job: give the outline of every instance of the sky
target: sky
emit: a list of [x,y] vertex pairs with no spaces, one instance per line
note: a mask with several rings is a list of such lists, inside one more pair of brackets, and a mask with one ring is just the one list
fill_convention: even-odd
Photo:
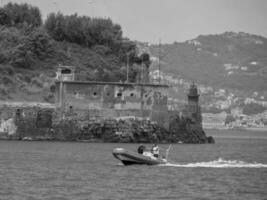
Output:
[[113,22],[121,25],[124,36],[132,40],[137,40],[143,42],[158,43],[160,39],[162,43],[182,42],[188,40],[193,39],[199,35],[214,34],[219,34],[228,31],[241,32],[245,32],[262,36],[267,37],[267,0],[0,0],[1,7],[8,2],[25,3],[40,7],[44,20],[49,13],[59,11],[67,15],[76,13],[79,15],[84,15],[94,17],[98,17],[111,18]]

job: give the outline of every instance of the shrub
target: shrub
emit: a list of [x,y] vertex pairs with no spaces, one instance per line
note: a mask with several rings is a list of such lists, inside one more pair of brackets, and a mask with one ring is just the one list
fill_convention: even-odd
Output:
[[7,63],[14,59],[14,53],[18,45],[19,45],[24,42],[25,37],[21,31],[16,28],[13,27],[9,28],[2,26],[0,26],[0,62],[3,63]]
[[44,87],[43,86],[43,83],[37,78],[33,78],[31,82],[31,84],[36,86],[40,88]]
[[14,71],[13,67],[9,65],[0,65],[0,73],[4,75],[6,75],[13,76],[15,72]]
[[236,120],[235,119],[232,115],[227,115],[225,120],[225,124],[228,124]]
[[25,82],[30,83],[31,81],[31,77],[28,75],[27,74],[24,78]]
[[50,92],[55,93],[56,89],[56,86],[54,84],[50,86]]
[[0,85],[0,99],[6,99],[4,98],[8,97],[9,93],[8,89],[2,85]]
[[25,44],[25,48],[29,51],[39,59],[42,60],[46,58],[52,54],[54,50],[53,47],[52,39],[50,37],[43,28],[38,28],[31,32],[27,38]]
[[1,8],[0,9],[0,25],[10,25],[11,24],[11,20],[10,17],[5,9]]
[[55,95],[51,93],[48,94],[44,96],[43,97],[44,100],[49,103],[55,103]]
[[54,49],[53,45],[52,40],[49,35],[45,32],[45,30],[41,28],[37,28],[32,31],[29,35],[19,36],[21,37],[14,37],[20,42],[16,42],[12,45],[12,49],[11,54],[9,57],[11,65],[18,68],[22,68],[27,69],[32,67],[38,60],[42,60],[52,55]]
[[13,84],[13,80],[9,77],[7,76],[3,76],[2,79],[2,83],[5,85],[9,85]]
[[31,68],[36,61],[35,62],[34,54],[30,51],[26,50],[23,45],[19,45],[15,50],[13,54],[13,58],[10,63],[11,63],[12,66],[19,68],[25,68],[23,69]]
[[256,103],[251,103],[246,105],[245,104],[243,111],[244,114],[249,115],[261,113],[265,110],[266,110],[266,107],[263,106]]

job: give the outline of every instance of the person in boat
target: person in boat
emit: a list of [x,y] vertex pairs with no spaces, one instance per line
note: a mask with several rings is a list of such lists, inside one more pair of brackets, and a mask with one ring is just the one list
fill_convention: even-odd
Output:
[[140,145],[142,146],[139,146],[137,150],[139,154],[143,154],[145,152],[146,148],[144,145]]
[[158,158],[159,156],[159,148],[157,144],[155,144],[152,146],[151,153],[152,153],[154,157]]
[[148,150],[147,149],[144,145],[140,145],[142,146],[139,146],[137,150],[138,152],[138,153],[151,158],[155,158],[153,154],[151,154],[153,153]]

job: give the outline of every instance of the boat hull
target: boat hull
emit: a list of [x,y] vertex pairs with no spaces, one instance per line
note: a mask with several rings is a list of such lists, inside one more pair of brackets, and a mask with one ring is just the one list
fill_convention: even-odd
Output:
[[165,159],[157,158],[143,155],[132,151],[128,151],[122,148],[117,148],[115,149],[114,149],[112,153],[113,153],[114,157],[121,161],[124,165],[131,165],[135,164],[146,165],[154,165],[163,164],[167,162]]

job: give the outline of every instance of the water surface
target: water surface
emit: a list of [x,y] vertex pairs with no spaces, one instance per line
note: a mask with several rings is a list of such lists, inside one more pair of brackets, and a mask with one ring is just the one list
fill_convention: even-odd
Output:
[[[216,144],[203,144],[199,145],[181,144],[173,144],[169,154],[169,161],[168,165],[152,166],[123,166],[111,154],[112,148],[121,147],[133,150],[137,150],[138,144],[112,144],[65,142],[37,142],[15,141],[0,141],[0,199],[15,199],[19,200],[28,199],[67,199],[71,200],[88,199],[233,199],[237,200],[250,199],[267,199],[267,133],[247,137],[254,133],[248,134],[236,133],[229,137],[229,133],[221,133],[221,135],[215,134]],[[162,151],[169,146],[167,145],[160,145]]]

